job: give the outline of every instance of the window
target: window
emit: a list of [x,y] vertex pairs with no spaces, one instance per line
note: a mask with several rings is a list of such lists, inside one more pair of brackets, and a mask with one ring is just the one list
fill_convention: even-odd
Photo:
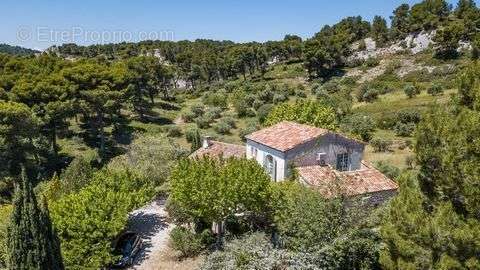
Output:
[[336,169],[339,171],[348,171],[349,169],[349,157],[348,153],[343,153],[341,154],[337,154],[337,156]]
[[253,147],[251,147],[251,156],[256,159],[257,157],[257,152],[258,152],[257,148]]
[[271,176],[273,180],[276,180],[276,164],[274,159],[271,155],[267,155],[264,160],[264,167],[267,173]]

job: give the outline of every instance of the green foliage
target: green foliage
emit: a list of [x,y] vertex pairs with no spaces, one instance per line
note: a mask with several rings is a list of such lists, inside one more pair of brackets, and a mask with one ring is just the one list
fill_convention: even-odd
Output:
[[94,174],[91,184],[77,192],[66,196],[52,203],[51,210],[51,216],[59,235],[66,268],[100,268],[112,262],[114,258],[111,243],[125,227],[128,217],[128,213],[147,202],[153,196],[153,188],[147,179],[140,177],[129,171],[121,170],[116,171],[104,169]]
[[372,102],[378,99],[379,94],[380,94],[378,90],[377,89],[367,85],[363,85],[365,86],[362,86],[357,94],[357,100],[360,102],[364,101],[365,102]]
[[434,38],[435,45],[435,56],[441,58],[448,59],[457,57],[458,55],[457,49],[462,38],[465,34],[466,29],[462,22],[457,21],[447,22],[447,25],[437,30],[436,34]]
[[392,144],[392,141],[386,139],[378,138],[373,138],[370,142],[371,146],[373,147],[375,152],[385,152],[390,151],[390,148]]
[[223,135],[225,134],[229,134],[231,130],[232,127],[227,123],[222,121],[219,122],[213,125],[214,130],[218,133]]
[[82,157],[77,157],[70,163],[68,167],[64,170],[60,176],[61,180],[61,190],[63,194],[67,194],[78,191],[82,188],[89,184],[94,172],[94,168],[91,166],[90,161]]
[[414,131],[416,126],[415,125],[414,123],[406,123],[398,122],[394,127],[395,134],[398,136],[404,137],[408,137],[411,136]]
[[427,89],[427,93],[433,96],[437,96],[443,94],[444,89],[443,85],[437,82],[435,83],[434,83]]
[[1,205],[0,208],[0,269],[6,269],[7,267],[8,257],[8,249],[7,236],[8,228],[10,220],[10,216],[12,212],[12,206],[10,205]]
[[478,256],[480,249],[478,233],[480,229],[479,177],[480,173],[477,165],[479,161],[480,149],[473,139],[479,136],[480,116],[476,106],[471,106],[477,102],[478,95],[474,94],[479,89],[475,86],[477,77],[471,75],[476,71],[471,66],[459,79],[459,93],[455,100],[454,108],[445,108],[433,107],[424,117],[417,127],[415,148],[416,158],[415,162],[418,168],[418,175],[404,176],[401,180],[400,194],[392,201],[389,213],[382,228],[382,237],[387,245],[381,254],[380,261],[385,269],[475,269],[480,267]]
[[346,119],[342,126],[342,129],[358,137],[367,143],[372,138],[372,134],[375,130],[375,124],[374,120],[370,117],[366,115],[354,115]]
[[193,152],[200,148],[202,143],[202,141],[199,129],[197,128],[190,128],[192,129],[188,129],[185,134],[187,142],[191,143],[191,152]]
[[372,23],[371,34],[373,38],[377,43],[378,47],[382,46],[388,41],[389,35],[388,37],[389,31],[386,20],[383,17],[379,16],[375,16]]
[[323,128],[331,130],[335,130],[337,127],[336,115],[332,108],[325,106],[318,102],[311,100],[300,100],[292,104],[285,103],[278,105],[272,109],[265,121],[265,125],[272,125],[284,121],[291,121]]
[[180,158],[184,157],[188,154],[188,150],[184,149],[164,136],[159,136],[143,135],[137,137],[130,145],[127,153],[112,159],[107,166],[113,170],[128,168],[133,171],[143,179],[148,182],[150,187],[158,187],[166,182],[170,173],[171,168]]
[[260,129],[260,123],[259,123],[256,121],[248,121],[245,128],[241,129],[240,128],[239,135],[243,142],[244,140],[245,142],[245,136],[256,131]]
[[211,233],[207,230],[200,234],[196,234],[188,229],[183,227],[176,227],[172,229],[169,235],[170,237],[170,244],[173,249],[179,251],[182,257],[192,257],[198,255],[203,249],[204,251],[206,243],[203,241]]
[[[291,250],[300,251],[311,251],[320,249],[324,246],[334,241],[335,238],[339,237],[341,232],[345,232],[349,227],[351,221],[346,209],[341,199],[332,199],[328,200],[323,197],[318,192],[294,182],[282,184],[280,187],[282,200],[277,207],[275,218],[275,224],[285,247]],[[327,187],[333,191],[336,187]]]
[[187,159],[181,160],[172,172],[170,180],[171,186],[171,190],[170,199],[186,212],[190,217],[211,222],[219,222],[224,220],[228,216],[238,213],[248,212],[257,213],[264,213],[269,204],[271,195],[270,186],[270,178],[260,166],[254,160],[238,159],[218,160],[206,158],[205,159],[195,160]]
[[392,165],[391,165],[384,161],[380,161],[375,163],[375,167],[381,172],[389,178],[392,179],[397,179],[399,176],[401,172],[400,169]]
[[10,217],[11,218],[8,230],[8,265],[9,269],[40,269],[50,269],[59,270],[64,269],[62,257],[60,250],[60,244],[55,231],[52,227],[46,202],[39,206],[34,193],[31,181],[26,174],[25,169],[23,169],[21,182],[17,185],[13,202],[13,210]]
[[418,86],[419,85],[409,84],[405,86],[403,90],[405,94],[406,94],[408,98],[412,98],[419,94],[420,94],[420,90]]
[[175,125],[171,125],[173,126],[169,126],[166,128],[167,132],[167,136],[170,137],[181,137],[183,135],[182,132],[181,128]]
[[4,102],[0,101],[0,172],[7,172],[17,176],[20,171],[19,164],[28,160],[31,160],[36,153],[33,140],[38,137],[38,120],[33,114],[29,107],[22,103],[8,102]]

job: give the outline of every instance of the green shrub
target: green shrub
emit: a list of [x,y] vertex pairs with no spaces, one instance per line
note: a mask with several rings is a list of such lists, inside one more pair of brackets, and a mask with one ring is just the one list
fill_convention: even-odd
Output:
[[239,133],[239,137],[243,140],[241,141],[245,141],[245,136],[254,132],[260,129],[260,125],[258,122],[254,121],[248,121],[246,127],[242,129],[240,129]]
[[203,115],[205,111],[205,107],[201,104],[196,104],[192,106],[190,110],[195,116],[196,117]]
[[257,99],[263,101],[263,103],[269,103],[273,101],[274,92],[271,89],[271,87],[267,87],[266,89],[262,91],[257,94]]
[[192,143],[195,139],[196,140],[197,133],[199,132],[198,128],[192,127],[185,131],[185,137],[188,143]]
[[194,120],[197,116],[194,112],[190,111],[183,112],[181,116],[184,121],[188,123],[194,122]]
[[407,96],[408,98],[412,98],[421,93],[419,87],[413,84],[409,84],[404,87],[404,92]]
[[395,125],[394,130],[396,135],[399,136],[403,137],[407,137],[411,136],[415,129],[416,125],[413,123],[404,123],[400,122]]
[[377,66],[380,64],[380,60],[377,58],[373,57],[369,57],[369,58],[365,60],[364,65],[367,67],[371,67],[369,68]]
[[370,86],[364,86],[360,88],[360,90],[357,95],[357,100],[360,102],[372,102],[378,99],[379,93],[379,92],[377,89],[369,87]]
[[266,105],[262,105],[257,111],[257,116],[261,124],[262,123],[263,123],[274,106],[271,104],[264,104]]
[[385,152],[390,151],[390,148],[393,143],[391,140],[384,139],[380,138],[375,138],[370,141],[371,146],[373,147],[375,152]]
[[213,127],[216,132],[223,135],[228,134],[230,133],[231,127],[231,126],[224,122],[219,122],[215,124],[214,123]]
[[234,118],[227,116],[222,118],[218,121],[221,122],[222,122],[228,125],[232,128],[236,128],[236,122]]
[[166,129],[168,138],[169,137],[178,137],[182,136],[182,132],[181,128],[175,125],[171,125],[173,126],[168,126]]
[[241,101],[236,101],[234,104],[234,108],[236,112],[238,117],[244,117],[248,115],[249,113],[250,105],[248,105],[252,103],[248,103],[244,100],[239,100]]
[[222,109],[218,107],[210,107],[212,108],[208,108],[205,113],[204,116],[209,119],[217,119],[221,117]]
[[276,94],[275,94],[273,99],[273,103],[276,104],[283,102],[287,100],[287,96],[283,95],[285,94],[280,94],[278,93]]
[[208,118],[204,116],[201,116],[197,118],[196,117],[195,122],[198,127],[198,128],[205,129],[209,128],[211,123],[213,122],[213,119]]
[[401,172],[400,169],[392,165],[391,165],[384,161],[380,161],[375,163],[375,167],[381,172],[389,178],[394,180],[395,179],[399,176]]
[[396,114],[396,121],[399,122],[406,124],[411,123],[419,123],[421,119],[421,113],[416,110],[402,110]]
[[203,103],[210,106],[222,108],[226,108],[228,104],[227,103],[227,94],[225,90],[224,90],[219,91],[214,93],[210,92],[205,93],[202,98]]
[[252,105],[255,110],[259,110],[257,109],[259,108],[266,103],[263,100],[257,99],[255,100],[254,101]]
[[7,241],[7,228],[10,221],[10,215],[12,211],[12,206],[10,205],[0,205],[0,269],[5,269],[7,265],[8,244]]
[[340,85],[338,81],[339,80],[333,79],[330,80],[324,83],[321,87],[321,89],[325,91],[330,94],[332,94],[338,92],[340,89]]
[[199,254],[205,247],[204,247],[201,236],[197,235],[193,232],[183,227],[174,227],[170,233],[170,244],[173,249],[180,252],[182,257],[192,257]]
[[124,229],[127,223],[129,212],[143,205],[152,198],[154,190],[149,181],[127,170],[109,170],[105,169],[95,173],[90,184],[79,191],[63,197],[59,200],[51,203],[50,214],[61,241],[61,247],[65,265],[67,269],[99,269],[111,263],[115,258],[112,253],[111,243]]
[[364,141],[368,142],[372,138],[372,134],[375,130],[375,123],[372,118],[366,115],[354,115],[346,119],[346,120],[342,126],[342,128],[348,132],[353,134],[359,137]]
[[442,94],[444,90],[442,85],[441,84],[437,82],[438,83],[434,83],[427,89],[427,93],[433,96],[441,95]]

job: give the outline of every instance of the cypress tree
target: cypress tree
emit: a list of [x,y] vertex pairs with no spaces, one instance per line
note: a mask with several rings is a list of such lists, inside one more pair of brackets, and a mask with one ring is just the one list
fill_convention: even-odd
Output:
[[28,178],[23,167],[21,181],[16,186],[16,190],[13,202],[14,208],[8,233],[9,263],[9,269],[22,270],[59,270],[64,268],[60,252],[59,242],[54,231],[49,217],[47,207],[41,209],[38,204],[33,189],[32,184]]

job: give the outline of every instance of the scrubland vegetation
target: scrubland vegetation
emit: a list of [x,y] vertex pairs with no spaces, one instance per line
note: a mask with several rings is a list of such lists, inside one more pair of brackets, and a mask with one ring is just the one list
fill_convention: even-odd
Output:
[[[176,228],[171,231],[170,240],[178,260],[200,256],[202,269],[478,269],[480,252],[479,166],[480,158],[480,67],[477,60],[480,54],[480,12],[473,1],[461,0],[453,9],[444,0],[425,0],[411,7],[404,4],[394,10],[390,28],[385,20],[377,15],[371,23],[359,17],[349,17],[332,26],[325,26],[308,41],[289,34],[281,41],[238,43],[206,40],[170,42],[153,41],[85,46],[70,44],[54,47],[36,57],[32,51],[2,46],[0,60],[0,269],[98,269],[114,262],[111,243],[125,229],[129,213],[158,196],[168,196],[167,209]],[[283,184],[272,183],[261,167],[248,160],[191,160],[185,158],[201,146],[201,137],[209,135],[221,141],[240,144],[248,133],[284,120],[289,120],[338,131],[369,143],[364,158],[401,185],[399,193],[391,202],[374,210],[365,211],[360,202],[341,197],[327,200],[314,191],[295,183],[295,177]],[[413,33],[436,31],[433,45],[417,54],[404,51],[362,59],[351,58],[354,53],[366,49],[365,38],[371,38],[380,47],[392,46]],[[470,50],[457,50],[459,41],[470,43]]]

